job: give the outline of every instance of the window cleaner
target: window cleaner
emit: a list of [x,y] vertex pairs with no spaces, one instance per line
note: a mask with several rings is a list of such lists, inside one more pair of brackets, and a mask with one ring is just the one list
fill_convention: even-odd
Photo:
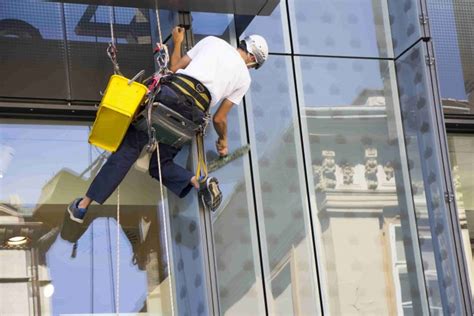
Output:
[[[67,208],[71,220],[81,224],[86,215],[88,206],[94,201],[101,204],[107,199],[118,186],[145,146],[150,151],[154,151],[149,162],[149,174],[172,192],[180,197],[186,196],[193,187],[197,189],[205,206],[214,212],[222,200],[222,195],[216,178],[208,176],[203,149],[203,136],[210,119],[209,110],[222,101],[212,119],[218,137],[216,148],[220,156],[228,155],[227,134],[227,115],[234,104],[239,104],[251,83],[249,68],[259,69],[268,57],[268,47],[264,38],[258,35],[251,35],[244,38],[236,49],[224,40],[211,36],[204,38],[182,57],[179,49],[184,39],[184,28],[174,27],[172,34],[175,48],[170,58],[170,68],[161,67],[157,76],[150,82],[146,82],[149,90],[154,81],[157,87],[149,92],[145,102],[146,106],[144,110],[138,110],[137,120],[129,126],[116,150],[112,153],[93,181],[84,197],[74,200]],[[174,158],[193,133],[197,133],[198,157],[198,165],[196,174],[174,163]],[[166,49],[161,40],[161,31],[159,31],[160,39],[158,56],[163,57],[163,65],[167,60]],[[112,48],[112,56],[116,56],[116,50]],[[113,67],[119,71],[118,63]]]

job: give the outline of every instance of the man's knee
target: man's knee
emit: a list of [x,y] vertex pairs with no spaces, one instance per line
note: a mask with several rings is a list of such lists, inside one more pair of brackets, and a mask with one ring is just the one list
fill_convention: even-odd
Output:
[[[149,169],[149,175],[154,178],[159,179],[159,169],[158,165],[155,159],[154,163],[152,162],[150,162]],[[168,167],[172,162],[172,160],[168,159],[161,159],[161,169],[162,171]]]

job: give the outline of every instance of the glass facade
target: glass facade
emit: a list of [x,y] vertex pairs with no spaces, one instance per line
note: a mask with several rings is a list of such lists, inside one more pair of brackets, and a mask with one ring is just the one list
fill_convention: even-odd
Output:
[[462,115],[465,117],[474,117],[474,65],[472,57],[473,52],[472,42],[474,38],[474,27],[472,22],[474,15],[474,8],[470,1],[436,0],[430,0],[428,3],[428,11],[430,16],[433,41],[435,48],[439,75],[440,87],[440,91],[444,112],[449,115]]
[[[162,238],[163,222],[158,211],[158,184],[136,167],[132,168],[118,191],[101,206],[92,206],[89,220],[80,230],[64,221],[66,205],[74,198],[83,194],[104,161],[106,155],[87,143],[90,126],[77,123],[44,121],[3,121],[0,133],[2,160],[2,171],[0,191],[1,269],[1,294],[0,315],[58,315],[63,314],[133,312],[141,311],[164,313],[170,310],[172,305],[169,294],[168,259],[165,250],[166,241]],[[120,228],[118,232],[116,203],[120,196]],[[15,243],[15,237],[26,237],[25,242]],[[117,292],[122,299],[116,303]]]
[[[347,315],[359,314],[390,315],[456,315],[471,311],[469,290],[465,277],[472,268],[470,235],[469,190],[470,137],[462,134],[448,138],[457,196],[458,213],[450,198],[452,190],[441,106],[446,106],[441,73],[441,103],[430,35],[422,18],[428,9],[424,0],[363,0],[281,0],[270,16],[257,16],[242,20],[242,16],[222,13],[159,11],[165,39],[174,24],[190,24],[183,49],[188,49],[205,36],[218,36],[236,47],[240,36],[257,33],[266,37],[270,51],[269,59],[259,71],[251,70],[252,84],[242,103],[231,109],[227,122],[230,151],[250,143],[250,153],[213,173],[218,179],[225,198],[216,213],[205,212],[195,191],[182,199],[167,191],[161,201],[159,184],[149,177],[141,157],[118,189],[103,205],[92,205],[89,218],[79,231],[67,224],[65,206],[76,197],[82,196],[108,155],[87,143],[91,122],[79,122],[73,113],[67,122],[34,116],[34,120],[2,119],[0,125],[0,314],[34,315],[133,313],[141,315]],[[14,54],[30,45],[39,45],[38,53],[28,60],[34,71],[49,74],[50,81],[31,82],[32,89],[18,89],[19,78],[25,78],[26,67],[15,74],[12,58],[0,58],[0,67],[5,85],[0,85],[1,102],[10,102],[14,98],[97,102],[112,70],[104,53],[109,39],[109,21],[112,17],[119,47],[119,61],[125,74],[130,76],[142,69],[153,70],[152,47],[157,38],[154,10],[29,0],[27,5],[9,0],[0,3],[0,54]],[[192,170],[196,167],[195,143],[180,152],[176,161]],[[205,140],[207,161],[215,159],[215,133],[210,127]],[[58,55],[54,63],[48,62],[48,51]],[[452,222],[459,213],[461,225]]]
[[472,41],[474,37],[472,18],[474,14],[474,6],[468,1],[432,0],[428,4],[428,12],[430,16],[430,21],[439,79],[439,92],[448,129],[448,140],[449,154],[458,214],[457,220],[461,230],[461,239],[464,246],[464,254],[470,281],[472,287],[474,278],[472,252],[472,233],[470,228],[474,222],[471,215],[473,209],[471,201],[474,196],[474,191],[470,189],[472,185],[472,171],[469,167],[472,157],[472,139],[474,131],[473,124],[474,112],[473,83],[474,65],[472,61]]

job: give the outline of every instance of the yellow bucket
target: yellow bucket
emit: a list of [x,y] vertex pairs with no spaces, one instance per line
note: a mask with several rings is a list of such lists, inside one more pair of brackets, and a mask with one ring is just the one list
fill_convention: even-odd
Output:
[[100,104],[92,130],[89,136],[89,143],[111,152],[115,152],[120,145],[126,132],[128,129],[147,91],[147,87],[137,82],[133,82],[129,85],[129,79],[119,75],[112,75],[107,86],[104,96]]

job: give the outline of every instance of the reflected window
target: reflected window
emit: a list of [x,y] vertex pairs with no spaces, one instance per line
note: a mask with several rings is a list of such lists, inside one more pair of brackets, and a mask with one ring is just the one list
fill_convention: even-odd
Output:
[[[417,238],[416,224],[413,217],[409,215],[411,197],[402,189],[410,180],[403,175],[400,169],[403,151],[398,140],[403,134],[394,112],[398,108],[395,69],[393,62],[378,60],[360,60],[331,58],[299,57],[296,61],[297,83],[307,165],[306,171],[310,184],[310,193],[314,198],[315,203],[312,207],[316,238],[319,250],[322,296],[330,313],[339,314],[368,313],[384,314],[397,313],[402,309],[417,314],[423,313],[423,302],[420,297],[424,291],[424,281],[419,250],[413,240]],[[390,239],[390,227],[394,224],[400,226],[402,241],[397,243]],[[402,259],[407,262],[406,268],[393,266]],[[391,293],[400,293],[399,305]],[[392,246],[396,260],[392,263]],[[397,269],[396,278],[392,272]]]
[[[91,205],[82,226],[70,221],[66,208],[73,199],[82,196],[108,155],[87,144],[90,124],[58,121],[29,121],[1,120],[0,128],[0,261],[4,267],[1,277],[0,295],[10,304],[0,304],[0,314],[9,315],[130,313],[143,312],[166,314],[171,312],[170,286],[172,281],[169,277],[163,225],[164,221],[157,212],[159,184],[137,167],[132,167],[120,187],[120,210],[117,205],[118,191],[114,193],[103,205]],[[116,222],[120,211],[120,225]]]
[[295,53],[317,55],[348,56],[377,57],[393,57],[393,53],[390,34],[390,22],[385,0],[362,0],[358,1],[346,0],[304,0],[300,1],[289,1],[290,18],[293,42]]
[[440,90],[444,112],[448,114],[467,115],[474,116],[474,65],[473,61],[474,49],[472,45],[474,38],[474,27],[472,22],[474,17],[474,8],[470,2],[466,1],[444,0],[432,0],[428,2],[428,11],[430,18],[430,26],[436,51],[436,63],[439,79]]
[[448,134],[448,143],[450,159],[455,190],[456,202],[464,246],[465,260],[469,270],[471,288],[474,288],[474,259],[473,255],[474,245],[474,158],[474,134],[454,134]]
[[279,5],[274,10],[270,16],[254,16],[250,23],[245,29],[244,33],[240,37],[253,34],[257,34],[263,36],[267,41],[270,53],[291,53],[291,49],[289,37],[290,36],[288,24],[288,19],[286,1],[280,1]]
[[[285,261],[291,261],[291,273],[287,273],[285,278],[272,279],[270,284],[272,296],[267,301],[271,310],[280,315],[286,315],[289,309],[304,314],[310,314],[320,310],[319,298],[313,247],[313,237],[310,226],[309,207],[305,198],[306,189],[303,158],[299,132],[298,115],[293,77],[293,65],[291,57],[270,55],[269,59],[261,69],[252,72],[252,84],[245,101],[250,130],[250,142],[253,146],[251,150],[254,158],[255,192],[257,199],[257,207],[261,215],[259,224],[262,232],[263,253],[270,275],[278,274]],[[280,280],[286,280],[284,285]]]

